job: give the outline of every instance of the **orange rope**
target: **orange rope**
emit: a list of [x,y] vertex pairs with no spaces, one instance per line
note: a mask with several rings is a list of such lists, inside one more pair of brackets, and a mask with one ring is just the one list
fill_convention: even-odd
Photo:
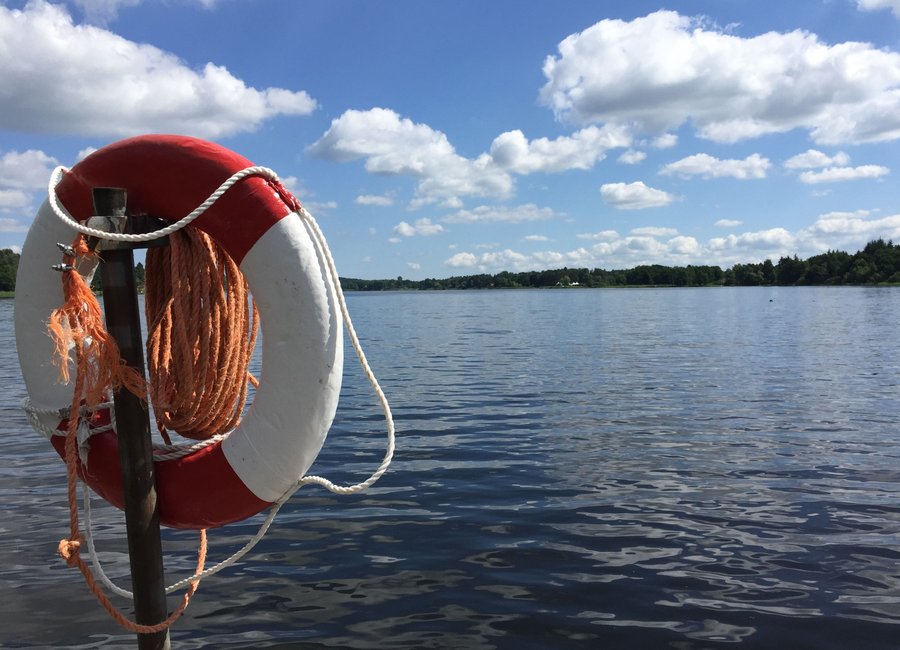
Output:
[[247,399],[249,366],[258,331],[258,314],[254,303],[248,309],[249,286],[234,261],[202,231],[186,229],[170,234],[170,247],[151,249],[147,253],[145,306],[148,328],[147,353],[151,386],[150,393],[159,430],[174,430],[184,437],[199,440],[233,429],[239,422]]
[[[74,268],[63,272],[64,305],[51,314],[49,329],[55,345],[55,359],[60,369],[60,380],[69,382],[69,349],[74,347],[76,375],[65,446],[70,527],[70,536],[59,543],[58,553],[72,566],[77,566],[94,596],[122,627],[140,634],[163,631],[182,615],[200,581],[192,581],[179,606],[162,622],[147,626],[132,621],[112,604],[79,554],[83,538],[80,529],[76,491],[78,454],[77,433],[82,403],[89,409],[105,401],[108,390],[123,388],[145,399],[150,393],[159,429],[168,442],[169,429],[193,439],[205,439],[238,425],[247,398],[248,380],[257,383],[248,370],[258,331],[258,314],[245,279],[229,255],[202,232],[187,228],[170,235],[170,246],[147,251],[145,310],[148,326],[147,348],[149,384],[121,359],[115,340],[106,331],[97,299],[84,279]],[[74,267],[79,257],[94,255],[80,235],[73,244],[75,255],[66,255],[63,263]],[[207,550],[206,531],[201,529],[196,574],[202,573]]]

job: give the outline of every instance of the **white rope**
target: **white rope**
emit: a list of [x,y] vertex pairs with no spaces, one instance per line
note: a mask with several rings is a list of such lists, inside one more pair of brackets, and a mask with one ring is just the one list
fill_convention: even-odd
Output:
[[[166,587],[166,593],[171,593],[193,582],[215,574],[235,563],[255,547],[267,532],[279,510],[296,491],[306,485],[317,484],[339,495],[355,494],[366,489],[380,479],[391,463],[395,449],[395,426],[388,401],[366,358],[351,320],[334,260],[324,235],[312,215],[301,206],[296,214],[310,227],[316,247],[325,262],[328,275],[335,290],[342,316],[352,345],[365,375],[376,395],[385,417],[387,432],[386,452],[380,465],[365,481],[349,486],[339,486],[326,478],[314,475],[302,477],[275,502],[257,532],[243,547],[227,558],[215,565]],[[247,176],[256,175],[277,181],[277,173],[265,167],[250,167],[238,172],[228,179],[205,201],[187,216],[155,232],[138,235],[109,233],[84,226],[70,217],[56,195],[55,188],[66,169],[58,166],[51,176],[48,188],[50,204],[57,216],[74,229],[86,235],[117,241],[146,241],[165,236],[186,226],[201,215],[233,185]],[[115,593],[130,598],[131,593],[114,585],[104,573],[94,548],[90,527],[90,514],[89,495],[85,494],[84,505],[86,524],[86,538],[90,555],[104,584]],[[218,441],[229,434],[223,434],[193,445],[163,445],[164,451],[155,460],[176,458]],[[37,417],[27,410],[34,426]],[[42,425],[41,430],[48,431]]]
[[224,182],[199,206],[183,218],[159,230],[141,234],[113,233],[88,227],[73,219],[59,200],[56,194],[56,187],[62,178],[62,174],[68,172],[67,168],[59,166],[52,172],[48,186],[48,196],[50,205],[56,215],[65,223],[75,230],[83,234],[107,240],[118,241],[141,242],[149,241],[166,236],[183,228],[188,225],[200,216],[220,198],[228,189],[241,180],[249,176],[261,176],[273,181],[279,180],[277,174],[269,168],[257,166],[246,168],[237,172]]
[[153,455],[154,461],[163,461],[181,458],[209,446],[219,443],[229,436],[231,432],[221,434],[217,434],[201,441],[191,444],[166,445],[153,443]]
[[[181,458],[189,455],[206,447],[219,443],[229,436],[232,431],[215,435],[207,439],[189,444],[163,444],[155,442],[152,444],[154,461],[163,461]],[[25,412],[33,429],[49,439],[53,436],[67,437],[66,431],[48,427],[40,419],[40,415],[50,415],[60,420],[68,419],[68,407],[60,409],[37,409],[31,402],[30,398],[24,398],[21,403],[21,407]],[[78,440],[81,447],[91,436],[112,430],[116,430],[115,421],[115,412],[112,402],[104,402],[91,409],[82,406],[80,410],[80,416],[89,415],[104,408],[109,409],[110,423],[102,426],[90,426],[90,436],[83,440]]]
[[118,595],[128,598],[133,598],[133,593],[119,587],[113,583],[104,571],[100,563],[99,554],[96,553],[92,532],[92,526],[90,500],[90,490],[86,484],[82,481],[83,497],[83,509],[85,521],[84,530],[89,556],[94,569],[94,573],[98,575],[103,583],[109,590]]
[[395,430],[392,414],[386,397],[365,356],[352,323],[340,283],[339,275],[325,237],[314,218],[305,208],[301,207],[298,214],[311,226],[316,242],[325,261],[330,278],[335,288],[343,319],[351,342],[363,371],[378,399],[385,417],[387,429],[387,448],[382,463],[370,477],[363,482],[350,486],[337,486],[328,479],[317,476],[308,476],[300,479],[296,489],[305,485],[315,483],[335,493],[343,495],[353,494],[364,490],[373,484],[384,474],[391,462],[395,446]]

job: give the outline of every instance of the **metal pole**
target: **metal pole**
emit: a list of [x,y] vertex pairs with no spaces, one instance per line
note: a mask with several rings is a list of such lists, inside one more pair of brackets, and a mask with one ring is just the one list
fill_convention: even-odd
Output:
[[[151,625],[163,621],[167,616],[161,543],[148,408],[146,402],[124,389],[115,391],[114,402],[123,483],[126,526],[131,569],[136,622]],[[107,329],[117,342],[121,356],[129,366],[145,377],[145,371],[137,293],[135,284],[133,251],[130,246],[110,247],[101,249],[102,262],[100,266]],[[94,213],[106,217],[125,217],[126,190],[115,188],[93,188]],[[171,647],[167,629],[155,634],[138,634],[138,649],[143,650],[167,650]]]

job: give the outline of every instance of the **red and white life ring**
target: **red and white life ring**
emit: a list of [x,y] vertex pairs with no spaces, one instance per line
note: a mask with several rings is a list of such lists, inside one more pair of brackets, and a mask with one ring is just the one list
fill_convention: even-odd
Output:
[[[256,514],[283,496],[309,468],[322,446],[336,411],[342,376],[343,352],[341,315],[334,286],[309,225],[297,214],[282,190],[267,179],[255,176],[239,181],[192,224],[217,240],[241,267],[260,310],[263,364],[255,400],[240,424],[226,439],[177,459],[154,462],[161,524],[179,528],[217,527]],[[56,188],[58,198],[74,218],[81,221],[92,215],[91,187],[118,187],[127,189],[129,211],[176,221],[198,206],[233,174],[253,165],[247,159],[218,145],[189,137],[152,135],[123,140],[96,151],[74,166]],[[52,361],[52,342],[44,327],[51,311],[64,303],[59,273],[50,268],[61,259],[56,243],[71,241],[73,234],[45,202],[38,212],[22,250],[16,288],[15,329],[20,366],[32,406],[45,430],[55,430],[62,423],[58,411],[71,403],[71,386],[60,385]],[[121,508],[123,499],[116,432],[108,431],[91,436],[86,462],[78,468],[83,479],[103,498]],[[64,437],[51,436],[52,445],[64,456]]]

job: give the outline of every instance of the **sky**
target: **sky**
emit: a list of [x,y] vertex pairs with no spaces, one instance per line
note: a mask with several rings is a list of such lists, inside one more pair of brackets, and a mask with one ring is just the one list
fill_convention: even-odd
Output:
[[419,279],[568,267],[619,269],[645,264],[723,266],[840,250],[854,252],[874,238],[900,239],[900,0],[607,0],[67,0],[0,1],[0,247],[20,249],[56,165],[70,166],[103,145],[141,133],[179,133],[213,140],[274,171],[319,221],[343,277]]

